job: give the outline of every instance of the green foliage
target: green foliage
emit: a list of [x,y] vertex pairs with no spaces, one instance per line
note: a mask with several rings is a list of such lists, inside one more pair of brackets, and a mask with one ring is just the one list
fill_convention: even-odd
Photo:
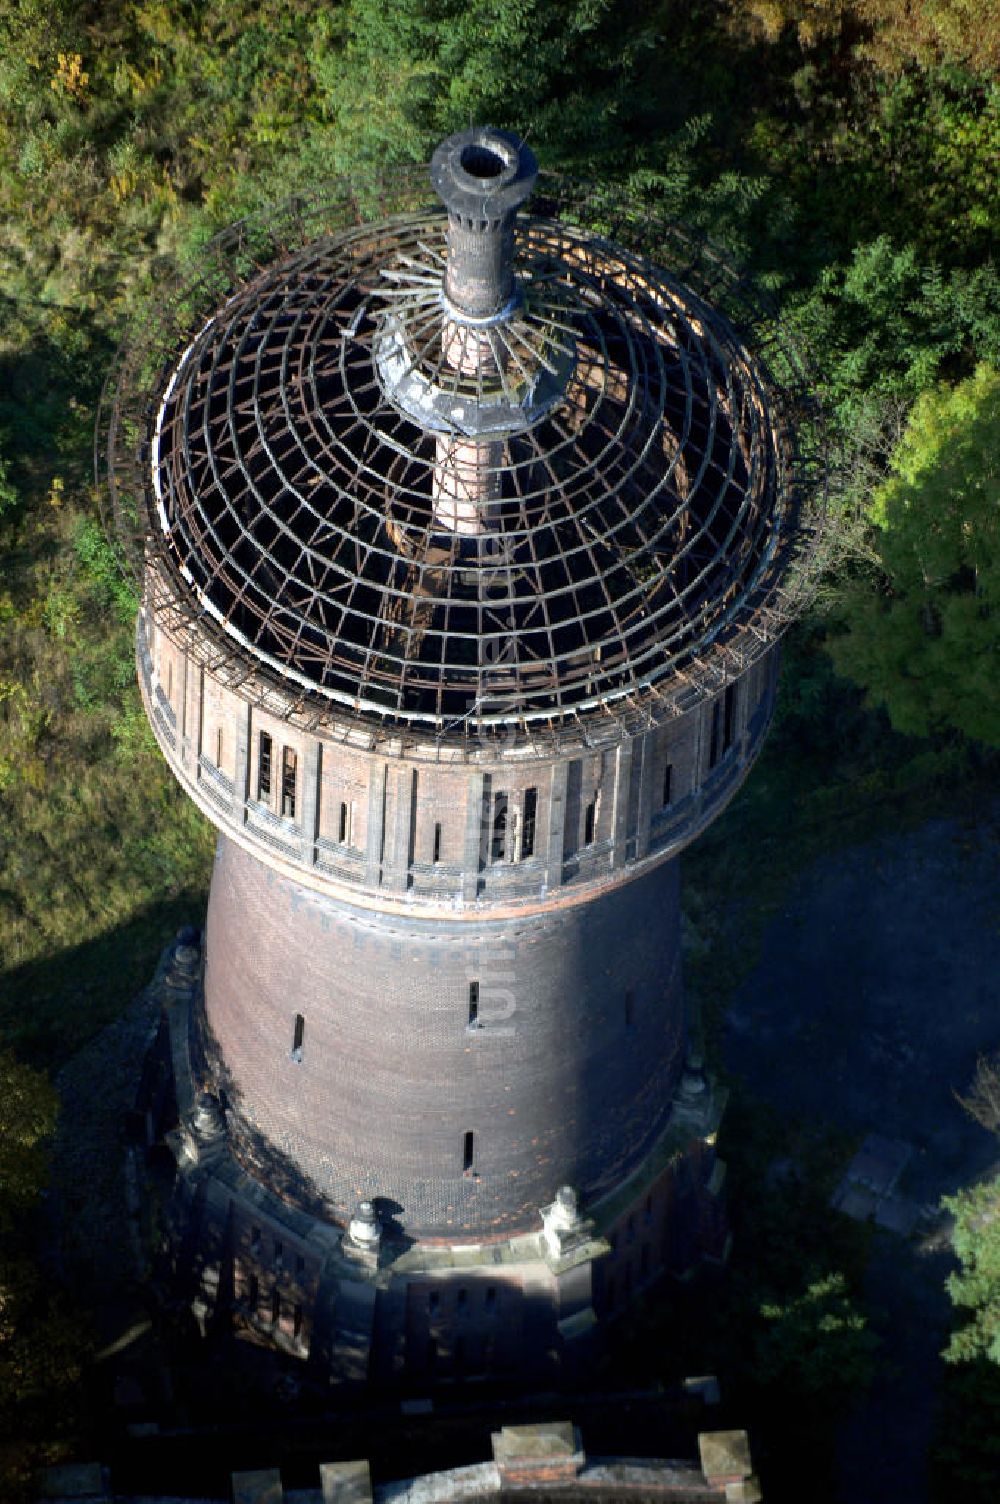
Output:
[[1000,1183],[991,1181],[977,1185],[943,1201],[943,1205],[954,1217],[953,1247],[960,1269],[948,1276],[947,1285],[953,1304],[970,1319],[952,1333],[944,1355],[947,1362],[960,1363],[982,1358],[1000,1366]]
[[0,1243],[10,1235],[15,1221],[37,1198],[45,1182],[46,1168],[45,1147],[54,1130],[57,1110],[57,1096],[45,1077],[18,1062],[8,1051],[0,1050]]
[[784,1385],[802,1395],[822,1394],[831,1403],[835,1395],[843,1404],[855,1397],[871,1383],[878,1339],[869,1329],[868,1321],[849,1294],[845,1275],[835,1271],[812,1280],[805,1289],[786,1301],[763,1301],[760,1312],[765,1324],[758,1337],[754,1369],[760,1383]]
[[656,45],[649,6],[630,7],[627,14],[607,0],[569,0],[556,6],[545,0],[374,0],[354,0],[317,25],[311,58],[331,122],[330,158],[340,171],[355,163],[422,159],[441,136],[479,120],[517,129],[548,149],[549,159],[592,163],[607,153],[647,52]]
[[122,621],[129,624],[134,621],[139,605],[138,594],[133,584],[123,576],[115,555],[105,535],[92,518],[82,517],[77,519],[73,541],[75,551],[102,603],[112,606]]
[[995,691],[1000,643],[1000,375],[984,366],[953,390],[941,386],[918,400],[892,465],[892,474],[871,500],[870,515],[875,528],[873,548],[886,585],[877,594],[862,580],[846,592],[843,605],[847,633],[831,640],[830,648],[836,667],[863,685],[872,700],[885,704],[895,728],[918,736],[955,729],[976,740],[1000,747],[1000,712]]

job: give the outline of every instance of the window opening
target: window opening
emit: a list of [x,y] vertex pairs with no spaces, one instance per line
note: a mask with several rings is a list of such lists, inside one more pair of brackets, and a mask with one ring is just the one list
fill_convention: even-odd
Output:
[[529,786],[524,795],[522,832],[521,845],[521,855],[523,859],[531,857],[534,853],[537,806],[537,789]]
[[441,854],[442,832],[442,827],[440,823],[435,823],[434,829],[433,846],[433,856],[432,860],[436,864],[440,862]]
[[471,1130],[464,1133],[463,1152],[463,1169],[464,1173],[472,1172],[474,1153],[474,1136]]
[[733,744],[735,727],[736,683],[732,683],[726,687],[724,698],[724,705],[722,750],[724,752],[729,750]]
[[167,667],[167,682],[166,693],[168,701],[172,704],[173,696],[172,692],[173,688],[173,662],[168,660]]
[[718,761],[720,755],[721,745],[722,705],[718,699],[713,703],[712,712],[709,753],[709,770],[713,769]]
[[506,793],[499,792],[494,795],[493,804],[493,815],[490,859],[492,863],[499,863],[505,859],[508,816],[508,797]]
[[596,808],[596,801],[591,801],[586,807],[584,825],[584,839],[583,844],[586,846],[593,844],[595,836]]
[[247,1296],[247,1300],[251,1313],[255,1315],[257,1311],[259,1300],[259,1278],[255,1275],[251,1275],[248,1283]]
[[340,805],[338,841],[342,844],[347,844],[348,828],[348,806],[346,802],[341,802]]
[[301,1335],[303,1324],[303,1307],[300,1303],[296,1303],[293,1308],[293,1336],[298,1339]]
[[672,766],[668,761],[664,768],[662,788],[662,806],[665,807],[669,805],[671,801],[672,791]]
[[303,1054],[304,1032],[304,1016],[298,1013],[295,1016],[293,1031],[292,1059],[297,1063],[301,1062]]
[[221,725],[217,728],[216,741],[216,756],[215,758],[216,766],[221,769],[223,762],[223,728]]
[[470,981],[469,988],[469,1000],[468,1021],[469,1027],[478,1027],[479,999],[479,981]]
[[272,740],[269,734],[262,731],[259,736],[258,761],[258,799],[264,801],[270,798],[271,790]]
[[282,788],[282,798],[281,811],[283,816],[294,820],[296,809],[297,753],[286,746],[283,750]]

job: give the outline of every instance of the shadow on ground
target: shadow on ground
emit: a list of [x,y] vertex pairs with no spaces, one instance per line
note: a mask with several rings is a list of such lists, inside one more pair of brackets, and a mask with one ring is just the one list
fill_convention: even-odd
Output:
[[841,1429],[839,1497],[851,1504],[879,1504],[892,1499],[918,1504],[927,1499],[927,1448],[933,1432],[940,1364],[950,1308],[942,1283],[950,1265],[946,1232],[932,1223],[939,1199],[989,1173],[997,1160],[997,1143],[963,1112],[954,1095],[968,1087],[978,1054],[1000,1049],[1000,896],[997,883],[1000,809],[995,806],[979,824],[940,819],[914,831],[836,853],[801,877],[782,912],[764,932],[759,964],[733,995],[726,1022],[725,1063],[784,1117],[820,1120],[859,1140],[874,1132],[913,1146],[899,1189],[926,1208],[929,1215],[908,1239],[883,1231],[874,1236],[866,1289],[872,1316],[883,1337],[882,1364],[872,1393]]
[[55,1071],[96,1034],[116,1019],[152,976],[164,944],[186,923],[202,927],[207,895],[203,892],[186,892],[139,910],[127,924],[120,924],[86,942],[47,955],[29,963],[0,972],[0,1039],[23,1059],[37,1067]]

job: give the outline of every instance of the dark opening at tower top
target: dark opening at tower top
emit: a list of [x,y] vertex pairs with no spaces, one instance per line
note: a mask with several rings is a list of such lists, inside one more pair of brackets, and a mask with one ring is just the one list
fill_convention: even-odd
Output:
[[509,164],[492,147],[481,145],[470,145],[462,149],[460,160],[461,166],[469,175],[485,181],[499,178],[508,168]]

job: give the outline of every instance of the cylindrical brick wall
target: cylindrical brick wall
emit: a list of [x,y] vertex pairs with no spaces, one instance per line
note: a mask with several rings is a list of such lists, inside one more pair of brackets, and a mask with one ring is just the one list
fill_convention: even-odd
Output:
[[677,865],[671,862],[591,902],[505,921],[403,918],[356,907],[281,876],[223,837],[219,846],[208,914],[205,1001],[209,1057],[215,1058],[235,1137],[264,1179],[295,1198],[324,1200],[334,1217],[347,1217],[361,1197],[383,1197],[407,1232],[442,1238],[486,1238],[538,1228],[538,1209],[567,1181],[588,1197],[607,1191],[631,1173],[665,1125],[684,1050]]

